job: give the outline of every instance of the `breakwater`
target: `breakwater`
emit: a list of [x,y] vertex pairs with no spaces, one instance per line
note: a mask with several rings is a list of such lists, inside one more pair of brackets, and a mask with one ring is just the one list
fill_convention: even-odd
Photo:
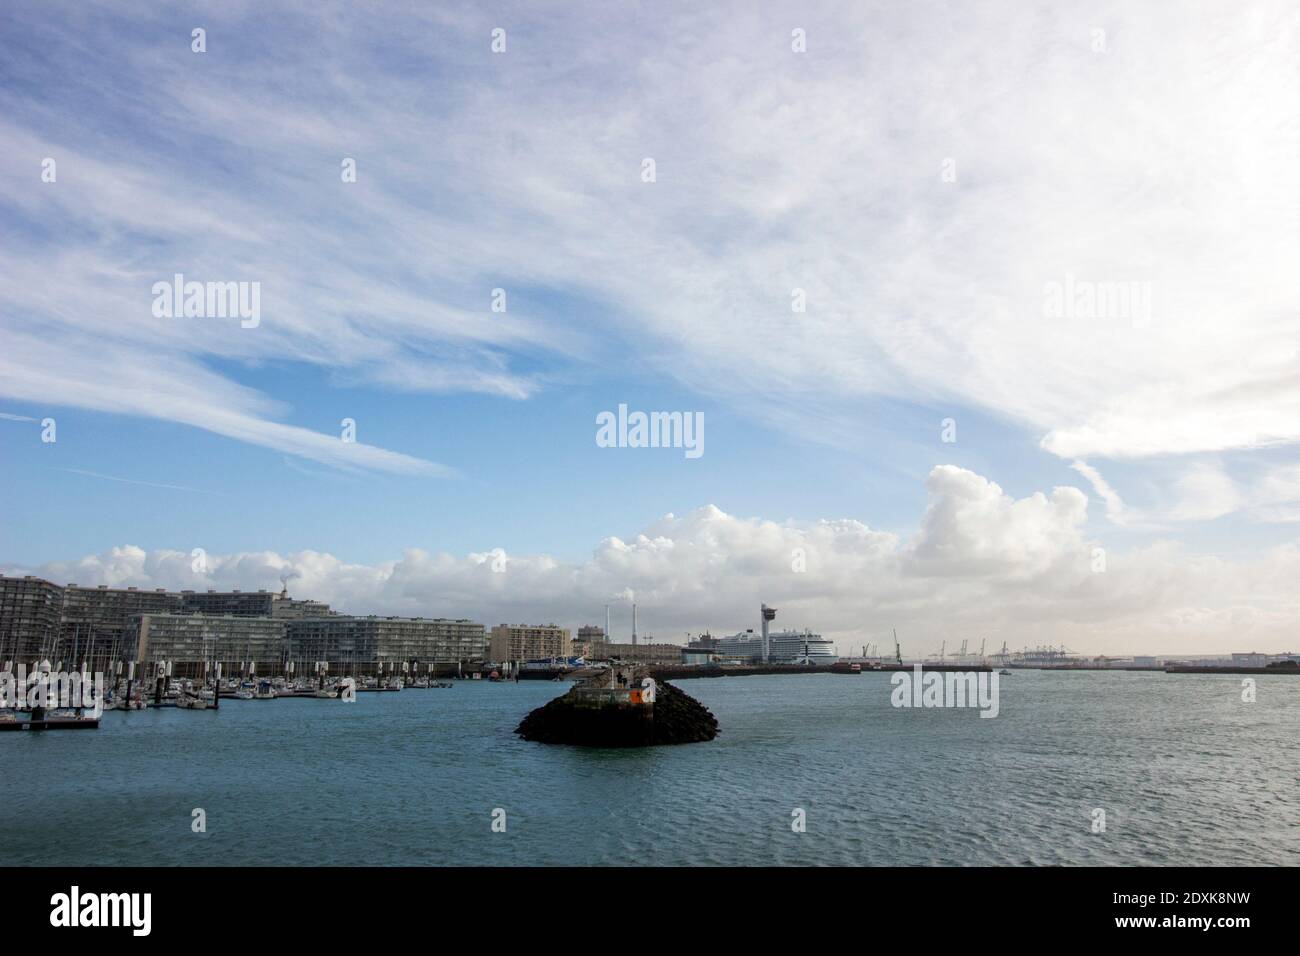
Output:
[[1171,666],[1164,669],[1166,673],[1175,674],[1237,674],[1260,675],[1300,675],[1300,667],[1245,667],[1223,666]]
[[635,671],[630,681],[618,684],[612,672],[575,685],[567,693],[530,712],[514,731],[524,739],[533,742],[579,746],[621,748],[681,744],[713,740],[719,732],[718,722],[708,708],[673,685],[646,678],[645,671]]
[[[659,680],[696,678],[754,676],[763,675],[792,675],[833,673],[842,674],[904,671],[911,672],[916,665],[912,663],[885,663],[878,666],[864,666],[860,672],[850,672],[835,664],[803,665],[772,664],[736,665],[657,665],[648,668],[649,675]],[[922,670],[926,672],[990,672],[989,665],[921,663]]]

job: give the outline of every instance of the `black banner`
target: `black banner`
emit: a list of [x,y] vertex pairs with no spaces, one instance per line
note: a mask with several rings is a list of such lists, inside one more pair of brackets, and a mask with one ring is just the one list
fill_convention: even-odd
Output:
[[974,928],[1008,939],[1067,939],[1133,936],[1185,940],[1194,935],[1229,945],[1243,933],[1293,927],[1285,870],[1243,868],[1111,869],[669,869],[647,867],[610,869],[213,868],[11,869],[0,872],[6,916],[25,933],[68,934],[149,944],[227,928],[267,928],[279,933],[369,933],[384,925],[415,930],[449,925],[515,931],[552,924],[558,932],[580,930],[588,923],[654,930],[658,924],[691,931],[694,939],[764,937],[775,925],[846,924],[923,943],[968,936]]

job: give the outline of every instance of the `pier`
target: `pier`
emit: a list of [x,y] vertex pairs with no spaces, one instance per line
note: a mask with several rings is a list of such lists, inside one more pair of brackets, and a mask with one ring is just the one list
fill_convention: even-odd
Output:
[[98,718],[78,716],[68,717],[48,717],[41,715],[33,714],[27,718],[17,715],[0,717],[0,731],[33,731],[97,729],[100,722]]

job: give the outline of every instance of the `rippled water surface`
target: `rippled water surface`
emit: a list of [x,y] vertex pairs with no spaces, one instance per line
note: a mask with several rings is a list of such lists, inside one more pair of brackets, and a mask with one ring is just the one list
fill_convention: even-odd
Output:
[[[0,806],[1,864],[946,864],[1295,864],[1300,862],[1300,677],[1258,677],[1256,703],[1242,703],[1239,676],[1022,671],[1001,679],[1001,716],[981,720],[977,711],[892,709],[888,675],[803,675],[676,681],[718,716],[723,734],[711,743],[627,751],[594,751],[525,743],[511,733],[526,712],[567,689],[568,684],[459,682],[451,689],[361,695],[355,704],[321,700],[225,701],[218,713],[171,710],[105,714],[99,731],[0,734],[6,786]],[[207,833],[191,833],[191,812],[206,810]],[[793,809],[806,811],[807,832],[791,832]],[[1106,810],[1106,832],[1092,833],[1093,809]],[[505,810],[506,833],[491,830],[493,809]]]

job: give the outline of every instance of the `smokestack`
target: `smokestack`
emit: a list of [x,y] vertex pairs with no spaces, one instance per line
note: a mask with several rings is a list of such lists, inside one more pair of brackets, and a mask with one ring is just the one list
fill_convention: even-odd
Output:
[[763,660],[766,664],[770,658],[769,622],[775,619],[776,612],[776,608],[770,608],[765,604],[761,604],[761,625]]
[[633,602],[632,609],[632,639],[631,641],[634,647],[637,643],[637,633],[636,629],[637,619],[637,611],[636,604]]
[[603,636],[603,642],[610,642],[610,622],[609,605],[605,604],[605,626]]

